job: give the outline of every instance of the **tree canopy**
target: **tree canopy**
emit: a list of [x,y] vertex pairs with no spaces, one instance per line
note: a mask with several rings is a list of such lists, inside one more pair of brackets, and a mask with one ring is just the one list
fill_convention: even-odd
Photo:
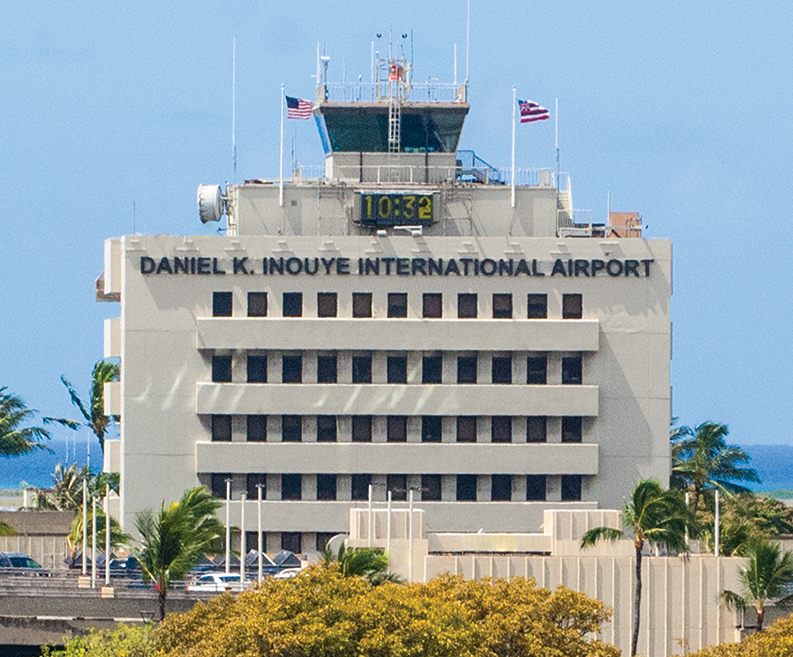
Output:
[[685,657],[793,657],[793,615],[786,618],[778,620],[765,630],[747,637],[737,643],[724,643],[706,648],[696,653],[690,653]]
[[29,422],[36,413],[34,409],[29,409],[18,395],[8,392],[7,387],[3,386],[0,390],[0,457],[14,457],[30,453],[38,449],[50,449],[40,441],[51,438],[49,432],[41,427],[22,426]]

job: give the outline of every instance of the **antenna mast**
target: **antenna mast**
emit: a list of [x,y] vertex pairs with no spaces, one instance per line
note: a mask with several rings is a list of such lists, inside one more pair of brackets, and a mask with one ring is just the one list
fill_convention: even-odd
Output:
[[236,39],[234,36],[233,41],[232,64],[232,148],[233,170],[233,182],[236,186],[237,180],[237,161],[236,138],[236,129],[235,125],[236,119]]
[[466,36],[466,75],[465,82],[467,83],[469,80],[469,62],[470,40],[470,0],[468,0],[467,5],[467,13]]

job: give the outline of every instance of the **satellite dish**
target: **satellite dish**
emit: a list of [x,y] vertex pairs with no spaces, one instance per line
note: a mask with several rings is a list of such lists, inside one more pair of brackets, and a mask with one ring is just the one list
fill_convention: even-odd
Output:
[[202,223],[207,223],[211,221],[219,221],[223,214],[225,209],[225,203],[220,185],[203,184],[198,186],[197,195],[197,202],[199,217]]

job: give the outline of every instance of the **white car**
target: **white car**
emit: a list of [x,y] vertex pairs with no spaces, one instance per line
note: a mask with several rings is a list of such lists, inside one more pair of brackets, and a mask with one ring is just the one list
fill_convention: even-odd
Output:
[[303,569],[300,567],[294,567],[292,568],[287,568],[280,571],[273,576],[274,579],[287,579],[296,577]]
[[206,573],[190,584],[186,587],[186,591],[210,592],[241,591],[245,589],[250,582],[241,580],[239,573],[213,572]]

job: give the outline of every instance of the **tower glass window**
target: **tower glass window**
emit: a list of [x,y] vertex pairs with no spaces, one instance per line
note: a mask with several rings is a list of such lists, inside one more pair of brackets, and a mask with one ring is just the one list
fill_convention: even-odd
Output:
[[317,417],[317,442],[337,442],[337,421],[335,416],[331,415],[321,415]]
[[302,478],[301,474],[288,473],[281,476],[281,498],[284,500],[302,500]]
[[352,361],[352,383],[372,383],[372,355],[364,355],[362,356],[353,356]]
[[442,318],[442,293],[423,293],[423,318]]
[[333,355],[318,355],[317,360],[317,383],[337,383],[337,357],[334,353]]
[[337,492],[337,478],[335,474],[317,474],[317,500],[336,500]]
[[212,382],[232,382],[232,359],[231,355],[212,355]]
[[477,381],[477,356],[458,356],[457,365],[457,384],[475,384]]
[[247,359],[247,381],[250,383],[267,383],[267,355],[248,354]]
[[387,416],[387,442],[407,442],[407,416]]
[[547,441],[547,418],[544,416],[527,416],[527,442],[532,443],[543,443]]
[[538,474],[527,475],[526,497],[527,501],[546,501],[546,475]]
[[562,442],[567,443],[578,443],[582,442],[582,418],[579,416],[568,416],[562,418]]
[[562,305],[562,317],[565,319],[582,319],[582,294],[563,294]]
[[407,357],[403,355],[399,356],[387,356],[387,382],[391,384],[402,384],[407,383]]
[[492,357],[492,384],[512,384],[512,356],[505,356],[503,357]]
[[266,442],[267,436],[267,415],[247,415],[247,431],[246,440],[249,442]]
[[457,442],[472,443],[477,442],[477,420],[476,416],[459,416],[457,419]]
[[582,358],[580,354],[576,356],[563,357],[562,362],[562,384],[569,384],[578,385],[582,383]]
[[298,415],[282,415],[282,442],[302,442],[302,416]]
[[580,501],[582,494],[582,479],[581,475],[562,475],[561,482],[561,497],[562,501]]
[[266,317],[268,313],[267,292],[248,292],[247,299],[248,304],[247,309],[247,313],[248,317]]
[[460,293],[458,296],[458,318],[477,318],[478,314],[477,307],[477,293]]
[[321,292],[317,294],[317,317],[337,317],[337,294],[334,292]]
[[211,415],[211,440],[214,442],[228,442],[232,440],[232,415]]
[[527,300],[528,304],[527,309],[527,317],[530,319],[543,319],[547,318],[547,294],[527,294]]
[[282,315],[285,317],[302,317],[302,292],[284,292],[282,296]]
[[512,443],[512,416],[493,416],[491,419],[491,441],[494,443]]
[[213,292],[213,298],[212,313],[214,317],[232,317],[232,292]]
[[353,293],[352,297],[353,305],[353,318],[372,318],[372,293]]
[[438,443],[442,441],[442,417],[425,415],[426,416],[422,416],[422,442],[433,442]]
[[504,293],[494,293],[492,298],[493,304],[493,318],[502,319],[512,318],[513,311],[512,304],[512,294]]
[[352,417],[352,442],[372,442],[372,417],[370,416],[357,415]]
[[421,482],[421,501],[441,501],[442,497],[442,481],[440,475],[428,474],[430,475],[422,475]]
[[457,501],[476,501],[477,497],[477,476],[468,474],[457,474],[456,491],[456,497]]
[[442,381],[442,356],[438,355],[430,355],[428,356],[423,356],[422,363],[422,384],[440,384]]
[[527,384],[538,385],[545,385],[547,382],[547,355],[544,354],[540,355],[527,357]]
[[388,293],[388,318],[407,318],[407,293]]
[[494,474],[491,478],[491,501],[511,501],[512,497],[512,476],[507,474]]
[[372,481],[372,474],[353,474],[351,477],[351,500],[367,500],[369,487]]
[[302,383],[302,355],[298,354],[299,355],[284,355],[282,358],[282,383]]

